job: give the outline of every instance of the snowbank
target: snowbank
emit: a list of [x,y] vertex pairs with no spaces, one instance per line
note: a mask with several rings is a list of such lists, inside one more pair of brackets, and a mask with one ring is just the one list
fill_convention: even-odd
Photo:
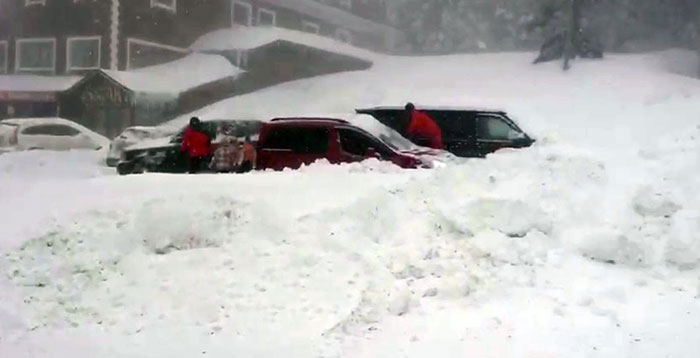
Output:
[[168,63],[138,69],[130,71],[101,70],[106,74],[121,84],[135,92],[150,93],[181,93],[205,84],[231,77],[234,78],[244,72],[232,64],[222,56],[196,53]]
[[[365,357],[369,356],[600,357],[698,356],[700,273],[700,203],[696,200],[700,168],[700,81],[672,74],[659,64],[672,52],[641,56],[612,56],[604,61],[578,61],[570,73],[561,73],[557,66],[529,66],[529,55],[517,54],[388,59],[366,73],[342,74],[291,83],[222,102],[198,113],[203,117],[220,118],[279,112],[316,113],[350,112],[355,107],[405,102],[505,107],[539,141],[532,148],[494,154],[485,159],[464,160],[433,170],[404,170],[376,161],[340,166],[319,163],[294,171],[226,175],[102,177],[97,165],[75,153],[43,159],[56,169],[32,165],[41,158],[0,154],[0,215],[12,224],[2,226],[0,330],[2,356],[108,355],[113,356],[280,356]],[[369,131],[375,122],[355,121]],[[67,173],[52,179],[51,170]]]

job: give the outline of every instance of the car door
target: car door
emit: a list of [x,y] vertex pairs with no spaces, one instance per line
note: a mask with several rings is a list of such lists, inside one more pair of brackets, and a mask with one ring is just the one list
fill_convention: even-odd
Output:
[[375,139],[362,132],[352,128],[343,128],[341,127],[337,129],[340,152],[340,162],[356,162],[365,160],[373,156],[370,150],[373,150],[377,159],[387,160],[391,160],[391,152],[388,151],[385,146]]
[[476,118],[474,112],[460,111],[435,111],[430,113],[442,130],[444,149],[460,157],[478,157],[479,153],[476,141]]
[[264,167],[279,170],[286,168],[296,169],[304,165],[308,165],[320,159],[328,159],[328,151],[330,140],[330,131],[327,127],[279,125],[269,129],[265,136],[264,143],[261,144],[258,155],[258,163],[264,163]]
[[66,125],[58,124],[37,124],[24,126],[20,132],[18,140],[20,146],[25,149],[69,150],[76,147],[80,147],[81,138],[80,137],[81,133],[76,129]]
[[483,157],[500,149],[505,148],[514,147],[513,139],[517,137],[518,131],[513,128],[500,116],[493,114],[479,114],[477,117],[477,147],[479,155]]

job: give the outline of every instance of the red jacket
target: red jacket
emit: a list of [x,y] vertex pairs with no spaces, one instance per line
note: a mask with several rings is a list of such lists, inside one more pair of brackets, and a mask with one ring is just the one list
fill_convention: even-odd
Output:
[[181,146],[181,150],[188,153],[190,157],[203,157],[211,155],[211,140],[208,134],[204,132],[188,127],[185,132]]
[[436,149],[443,149],[443,141],[441,128],[436,123],[429,115],[420,111],[416,110],[411,113],[411,120],[407,132],[409,139],[424,145],[426,144],[430,147]]

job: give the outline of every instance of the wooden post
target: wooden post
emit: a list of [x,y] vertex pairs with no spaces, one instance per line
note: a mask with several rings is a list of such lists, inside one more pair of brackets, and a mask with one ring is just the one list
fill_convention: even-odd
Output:
[[696,31],[696,44],[697,48],[698,66],[698,78],[700,78],[700,5],[696,4],[697,8],[697,12]]
[[565,71],[571,68],[570,61],[576,57],[579,51],[578,45],[580,45],[579,41],[580,33],[580,0],[568,0],[569,4],[569,23],[564,54],[564,61],[563,68]]

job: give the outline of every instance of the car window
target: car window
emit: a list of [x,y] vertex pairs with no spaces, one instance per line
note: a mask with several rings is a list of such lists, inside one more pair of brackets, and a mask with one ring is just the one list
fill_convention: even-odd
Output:
[[328,144],[329,132],[327,128],[318,128],[278,127],[270,130],[267,134],[262,149],[269,149],[290,150],[296,153],[315,154],[322,153],[326,153],[328,149]]
[[346,128],[338,128],[339,139],[342,150],[348,153],[360,156],[367,156],[368,149],[372,148],[383,157],[390,157],[390,154],[382,144],[367,135],[355,130]]
[[464,139],[474,137],[476,130],[476,123],[473,114],[456,112],[437,112],[431,115],[442,129],[443,137],[446,138]]
[[44,125],[38,125],[32,126],[25,128],[22,132],[23,135],[36,135],[59,136],[74,136],[79,134],[80,132],[74,128],[68,126],[55,124],[48,124]]
[[479,126],[479,137],[483,139],[504,140],[509,140],[509,134],[514,130],[500,118],[492,116],[481,116],[478,118]]

